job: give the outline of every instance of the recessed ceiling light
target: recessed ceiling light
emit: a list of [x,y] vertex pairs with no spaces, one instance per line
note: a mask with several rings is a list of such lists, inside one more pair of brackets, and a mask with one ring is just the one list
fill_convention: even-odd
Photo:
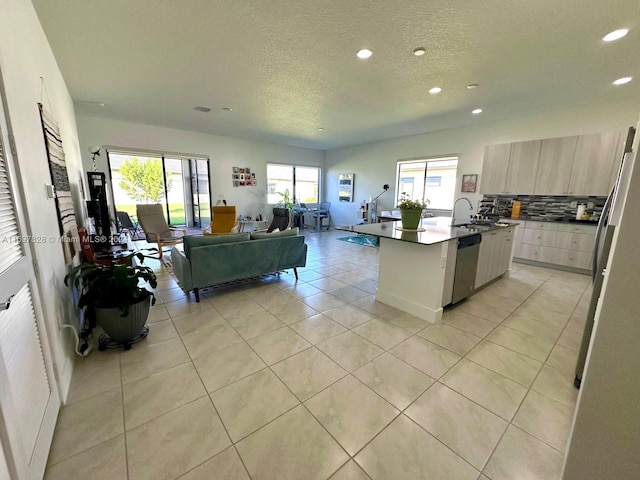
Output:
[[632,77],[623,77],[614,81],[613,84],[617,86],[626,84],[632,81]]
[[324,131],[324,128],[320,127],[319,126],[318,131]]
[[413,50],[413,54],[416,56],[421,56],[425,54],[426,53],[426,49],[422,47],[418,47]]
[[629,30],[625,28],[626,29],[620,29],[613,31],[609,33],[603,37],[603,41],[608,42],[616,41],[617,40],[622,38],[627,35],[627,34]]
[[106,105],[106,103],[95,101],[85,101],[79,100],[78,103],[86,105],[97,106],[101,107],[105,107]]
[[480,108],[473,109],[471,113],[476,115],[481,113],[484,111]]
[[367,49],[362,49],[357,52],[357,57],[361,59],[367,59],[371,57],[373,53],[371,50]]
[[195,105],[194,110],[201,112],[207,113],[211,111],[211,108],[202,106],[196,106]]
[[473,89],[478,87],[478,84],[477,83],[473,83],[468,85],[467,84],[467,89]]
[[431,94],[437,94],[441,92],[442,90],[442,88],[440,87],[434,87],[429,90],[430,95]]
[[233,111],[233,108],[229,107],[223,107],[222,110],[225,111],[229,112]]

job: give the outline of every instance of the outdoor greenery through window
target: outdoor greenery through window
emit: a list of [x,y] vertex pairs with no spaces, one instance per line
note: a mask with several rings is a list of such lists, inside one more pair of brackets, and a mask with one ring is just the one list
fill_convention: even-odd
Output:
[[115,210],[127,212],[132,218],[136,215],[136,204],[160,203],[162,207],[169,225],[205,228],[210,222],[209,160],[184,157],[174,155],[168,156],[163,155],[153,156],[140,153],[132,153],[108,151],[112,193]]
[[457,167],[458,161],[457,157],[448,157],[429,160],[398,161],[398,182],[397,186],[398,198],[403,191],[413,200],[429,200],[428,209],[452,210],[453,206],[455,191]]
[[320,168],[315,167],[269,164],[267,166],[267,203],[272,204],[276,204],[282,200],[282,194],[288,189],[291,198],[298,202],[305,203],[319,203]]

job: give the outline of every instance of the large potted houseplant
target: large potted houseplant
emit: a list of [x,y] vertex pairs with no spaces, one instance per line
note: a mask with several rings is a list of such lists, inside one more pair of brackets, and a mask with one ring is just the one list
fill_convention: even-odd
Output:
[[397,207],[400,211],[401,215],[402,228],[406,230],[417,230],[421,219],[423,210],[427,207],[429,200],[421,201],[423,200],[412,200],[406,192],[402,192],[399,199]]
[[99,348],[104,349],[109,344],[119,344],[126,350],[130,349],[131,344],[146,336],[147,329],[146,324],[150,306],[155,304],[155,295],[144,287],[147,283],[152,288],[157,287],[156,274],[147,266],[143,265],[146,255],[140,250],[106,264],[94,262],[85,262],[73,268],[65,277],[65,285],[76,287],[79,293],[78,307],[87,309],[88,313],[95,316],[95,321],[100,324],[109,338],[105,340],[101,338]]

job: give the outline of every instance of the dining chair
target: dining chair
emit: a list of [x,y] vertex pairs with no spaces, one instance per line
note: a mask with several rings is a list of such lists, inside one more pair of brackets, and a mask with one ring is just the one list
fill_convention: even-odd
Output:
[[[328,231],[329,230],[330,224],[330,212],[331,202],[321,202],[320,206],[312,215],[315,220],[315,227],[317,231],[321,230],[325,225]],[[327,224],[323,225],[324,219],[327,219]]]

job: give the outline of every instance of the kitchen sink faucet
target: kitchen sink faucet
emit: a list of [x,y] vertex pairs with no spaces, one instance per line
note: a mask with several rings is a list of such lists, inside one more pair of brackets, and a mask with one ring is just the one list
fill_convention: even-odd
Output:
[[454,203],[454,205],[452,211],[452,219],[451,224],[452,226],[456,224],[455,219],[455,210],[457,203],[461,200],[465,200],[468,204],[470,208],[471,211],[473,211],[473,206],[471,202],[468,198],[464,197],[459,197]]

